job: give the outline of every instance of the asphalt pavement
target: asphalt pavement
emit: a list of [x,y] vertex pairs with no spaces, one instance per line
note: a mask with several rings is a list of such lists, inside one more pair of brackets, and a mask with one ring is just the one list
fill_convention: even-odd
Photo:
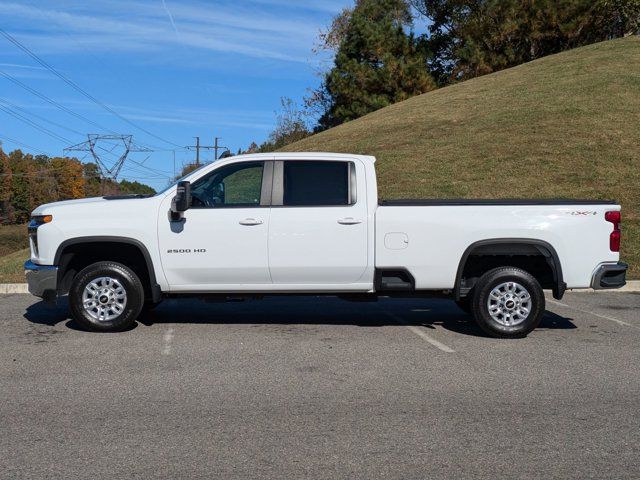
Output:
[[404,479],[465,478],[640,478],[640,293],[568,294],[561,302],[549,299],[543,325],[525,339],[499,340],[486,337],[453,302],[442,300],[384,300],[374,303],[351,303],[334,298],[296,297],[237,303],[208,303],[192,300],[167,301],[130,331],[112,335],[83,332],[69,318],[66,304],[50,307],[27,295],[0,295],[0,479],[8,478],[295,478],[400,478]]

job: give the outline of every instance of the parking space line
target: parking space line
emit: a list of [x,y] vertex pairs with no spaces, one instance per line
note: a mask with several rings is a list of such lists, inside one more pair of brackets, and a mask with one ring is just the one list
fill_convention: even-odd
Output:
[[400,325],[404,326],[419,337],[440,350],[447,353],[455,353],[455,351],[446,345],[433,338],[421,329],[413,325],[409,325],[399,316],[389,312],[384,312]]
[[164,345],[162,352],[163,355],[169,355],[171,352],[171,345],[174,335],[173,336],[174,330],[173,328],[169,328],[165,333],[163,337]]
[[614,322],[620,325],[635,328],[640,328],[640,327],[612,317],[595,313],[591,311],[586,310],[571,306],[561,302],[555,300],[547,299],[547,302],[570,309],[586,314],[594,316],[603,319]]

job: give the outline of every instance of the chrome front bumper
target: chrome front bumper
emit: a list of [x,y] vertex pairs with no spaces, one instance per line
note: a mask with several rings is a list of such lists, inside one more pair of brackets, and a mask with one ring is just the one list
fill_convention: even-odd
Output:
[[626,283],[626,272],[628,268],[628,264],[621,262],[614,264],[603,264],[599,266],[593,276],[591,286],[592,288],[597,290],[604,289],[614,289],[623,287]]
[[33,295],[48,300],[54,300],[57,296],[57,279],[58,267],[49,265],[37,265],[29,260],[24,263],[25,275],[27,280],[29,292]]

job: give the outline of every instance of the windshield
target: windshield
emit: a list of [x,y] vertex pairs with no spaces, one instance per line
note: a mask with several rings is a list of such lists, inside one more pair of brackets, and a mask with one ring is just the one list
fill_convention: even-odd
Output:
[[202,165],[198,168],[186,174],[180,178],[172,182],[167,186],[163,189],[156,193],[156,196],[159,195],[163,194],[176,185],[181,181],[182,181],[196,172],[197,172],[210,165],[210,163],[207,163]]

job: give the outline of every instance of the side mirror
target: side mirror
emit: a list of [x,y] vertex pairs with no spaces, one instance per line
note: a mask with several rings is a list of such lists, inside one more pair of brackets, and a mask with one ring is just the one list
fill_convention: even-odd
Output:
[[177,184],[176,196],[172,199],[171,216],[172,221],[178,221],[182,219],[182,213],[189,209],[191,206],[192,199],[191,190],[191,185],[189,181],[182,181]]
[[174,199],[176,212],[183,212],[187,210],[191,207],[192,196],[191,195],[191,185],[189,181],[182,181],[177,184],[177,190],[176,195]]

